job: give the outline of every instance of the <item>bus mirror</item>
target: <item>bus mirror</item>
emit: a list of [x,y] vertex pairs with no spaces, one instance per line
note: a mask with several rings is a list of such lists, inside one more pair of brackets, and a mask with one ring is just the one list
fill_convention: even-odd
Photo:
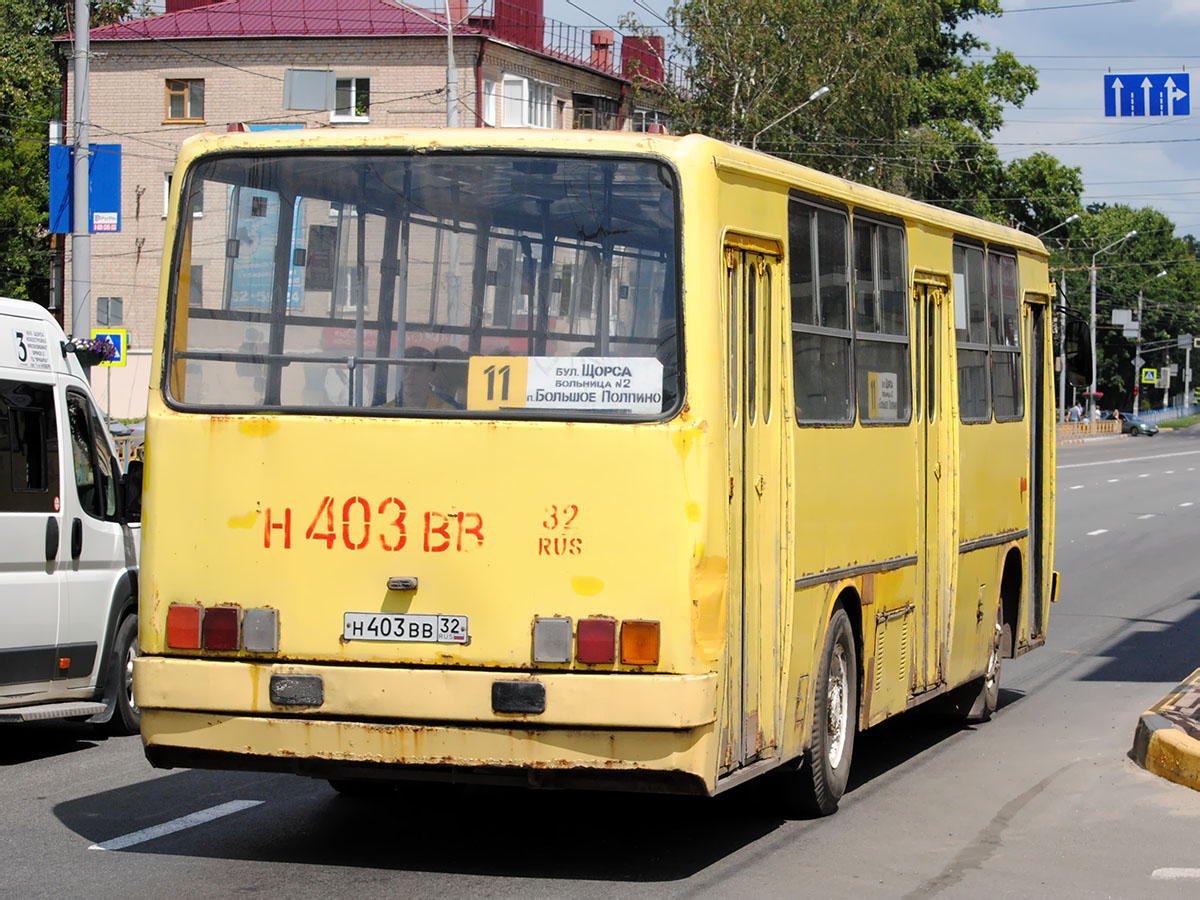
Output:
[[1086,386],[1090,383],[1092,364],[1090,333],[1086,323],[1079,320],[1069,319],[1066,325],[1064,345],[1064,353],[1067,369],[1067,379],[1070,385],[1076,387]]

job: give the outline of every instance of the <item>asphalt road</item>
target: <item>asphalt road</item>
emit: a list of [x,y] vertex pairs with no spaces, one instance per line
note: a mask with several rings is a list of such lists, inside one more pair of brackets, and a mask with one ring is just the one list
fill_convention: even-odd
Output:
[[[711,799],[564,793],[539,794],[480,788],[361,801],[340,797],[323,783],[285,776],[149,769],[137,738],[98,740],[85,725],[0,726],[0,895],[27,897],[225,896],[246,893],[285,897],[396,896],[508,896],[1049,897],[1200,896],[1200,794],[1145,773],[1127,758],[1138,715],[1200,664],[1200,433],[1159,435],[1060,450],[1057,567],[1062,574],[1061,601],[1052,610],[1049,646],[1004,665],[1000,711],[986,726],[964,727],[929,715],[909,714],[859,736],[850,790],[832,819],[790,822],[763,812],[766,798],[752,786]],[[121,837],[166,824],[177,830],[121,847]],[[209,821],[177,820],[206,811],[226,813]]]

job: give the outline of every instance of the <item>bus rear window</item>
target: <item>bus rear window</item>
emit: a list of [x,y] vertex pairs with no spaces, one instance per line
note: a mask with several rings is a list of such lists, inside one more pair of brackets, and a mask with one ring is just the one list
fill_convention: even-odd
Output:
[[658,418],[680,401],[677,193],[672,169],[647,159],[445,154],[340,153],[227,155],[203,159],[189,171],[180,208],[190,209],[190,196],[204,194],[204,217],[183,216],[174,251],[164,392],[172,405],[220,410],[327,412],[362,415],[536,416]]

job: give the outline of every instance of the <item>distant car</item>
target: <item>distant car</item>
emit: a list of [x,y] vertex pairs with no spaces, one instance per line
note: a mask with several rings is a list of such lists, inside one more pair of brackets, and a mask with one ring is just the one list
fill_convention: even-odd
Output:
[[1156,424],[1147,421],[1128,413],[1121,413],[1120,417],[1122,433],[1134,436],[1142,435],[1149,436],[1155,435],[1160,431]]

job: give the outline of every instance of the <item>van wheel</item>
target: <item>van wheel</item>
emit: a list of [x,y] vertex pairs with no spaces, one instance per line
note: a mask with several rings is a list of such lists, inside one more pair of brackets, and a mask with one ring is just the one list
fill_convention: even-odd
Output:
[[133,664],[138,655],[138,619],[136,613],[123,618],[117,633],[110,659],[109,677],[116,688],[113,714],[104,727],[107,733],[115,735],[136,735],[140,729],[140,713],[133,698]]
[[847,614],[839,607],[831,618],[816,680],[813,728],[809,746],[798,769],[782,772],[782,791],[788,813],[825,816],[836,811],[847,784],[856,730],[858,686],[857,681],[857,660],[854,637]]

